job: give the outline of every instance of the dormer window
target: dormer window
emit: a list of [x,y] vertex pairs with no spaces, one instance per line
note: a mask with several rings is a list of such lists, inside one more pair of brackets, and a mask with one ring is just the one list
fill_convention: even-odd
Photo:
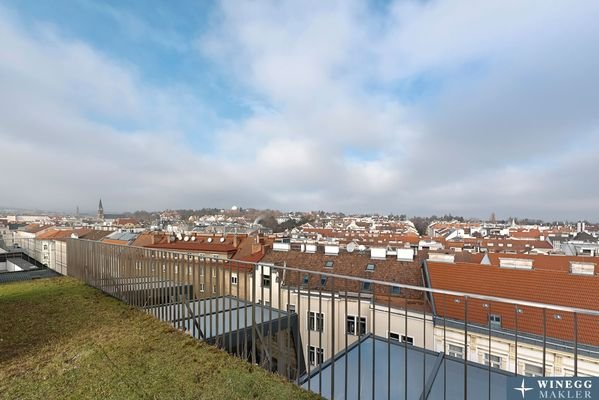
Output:
[[372,282],[363,282],[362,287],[363,291],[372,291]]
[[591,276],[595,274],[595,264],[593,263],[579,262],[570,262],[570,270],[571,274],[580,275],[591,275]]
[[501,328],[501,316],[497,314],[490,314],[489,317],[489,322],[492,328]]
[[321,275],[320,282],[322,287],[325,287],[328,279],[328,277],[324,275]]

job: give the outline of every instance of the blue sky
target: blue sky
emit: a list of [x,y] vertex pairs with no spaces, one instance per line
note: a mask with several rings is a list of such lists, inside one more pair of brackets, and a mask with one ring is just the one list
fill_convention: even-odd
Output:
[[0,206],[35,207],[53,209],[92,209],[101,195],[108,211],[236,205],[300,210],[325,209],[351,212],[440,213],[557,218],[592,218],[597,215],[597,187],[588,184],[597,168],[599,61],[594,40],[599,34],[595,21],[599,14],[597,2],[581,1],[575,8],[564,2],[487,1],[474,9],[469,1],[350,1],[262,2],[66,1],[8,1],[0,6],[0,80],[0,141],[9,151],[3,162],[20,166],[14,180],[37,180],[39,187],[1,195]]

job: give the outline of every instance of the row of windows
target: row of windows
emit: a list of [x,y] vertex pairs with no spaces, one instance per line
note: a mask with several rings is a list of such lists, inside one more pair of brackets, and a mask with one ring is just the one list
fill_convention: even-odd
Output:
[[[483,353],[483,362],[485,365],[500,369],[503,367],[503,358],[499,355],[495,355],[487,353]],[[539,376],[543,376],[543,370],[542,366],[530,363],[524,363],[523,375],[532,377]],[[452,357],[463,359],[464,357],[464,348],[461,346],[449,344],[447,350],[447,354]]]

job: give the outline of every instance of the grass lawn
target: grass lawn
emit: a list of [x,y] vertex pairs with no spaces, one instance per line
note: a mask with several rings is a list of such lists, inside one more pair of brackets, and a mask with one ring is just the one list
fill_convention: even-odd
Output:
[[278,399],[319,398],[278,377],[195,339],[147,315],[71,278],[60,278],[14,283],[0,285],[0,399],[192,399]]

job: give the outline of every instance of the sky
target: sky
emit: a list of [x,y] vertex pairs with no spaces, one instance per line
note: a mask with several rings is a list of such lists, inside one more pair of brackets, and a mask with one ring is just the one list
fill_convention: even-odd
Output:
[[0,206],[54,210],[94,210],[101,196],[106,212],[234,206],[264,208],[420,215],[449,213],[473,217],[512,216],[550,219],[597,219],[599,212],[599,95],[599,2],[495,0],[408,1],[169,1],[7,0],[0,3],[0,163],[2,167]]

